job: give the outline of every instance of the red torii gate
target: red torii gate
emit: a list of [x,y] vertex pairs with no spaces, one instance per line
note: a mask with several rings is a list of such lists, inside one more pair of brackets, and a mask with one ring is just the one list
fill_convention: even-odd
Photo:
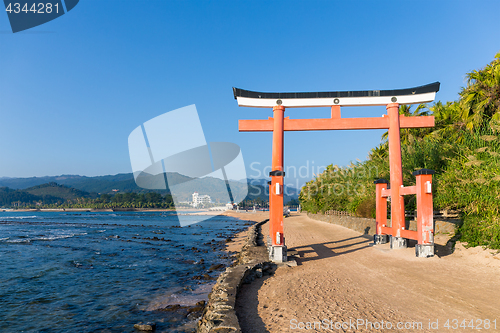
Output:
[[[400,128],[434,127],[434,116],[407,117],[399,114],[399,104],[419,104],[433,101],[440,85],[439,81],[431,84],[413,88],[393,90],[292,93],[265,93],[233,88],[234,96],[239,106],[269,108],[273,108],[273,117],[266,120],[239,120],[239,132],[258,132],[273,131],[271,183],[270,181],[270,234],[272,242],[269,258],[276,262],[286,261],[286,250],[283,223],[283,179],[285,175],[283,161],[284,131],[342,130],[353,129],[389,129],[390,191],[387,187],[388,181],[382,180],[377,181],[377,228],[374,243],[387,243],[387,235],[391,235],[391,248],[406,248],[406,238],[416,239],[420,242],[416,248],[417,256],[433,256],[433,248],[432,225],[432,215],[431,170],[422,170],[417,173],[417,186],[403,188],[403,179],[401,157]],[[388,112],[381,117],[359,118],[341,118],[340,106],[375,106],[384,104]],[[285,109],[299,107],[331,107],[331,118],[321,119],[290,119],[284,116]],[[405,230],[405,213],[403,196],[409,194],[417,194],[417,220],[426,226],[420,226],[417,232]],[[391,195],[391,227],[386,227],[387,211],[386,199]],[[421,174],[426,176],[421,179]]]

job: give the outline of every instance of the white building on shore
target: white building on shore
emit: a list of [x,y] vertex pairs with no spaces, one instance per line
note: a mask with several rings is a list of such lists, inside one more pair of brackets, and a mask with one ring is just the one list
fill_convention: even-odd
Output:
[[209,208],[210,211],[222,211],[233,210],[233,205],[230,203],[228,203],[224,206],[218,206]]
[[193,207],[197,207],[197,206],[211,203],[211,199],[209,195],[199,195],[199,193],[198,192],[194,192],[192,195],[193,199],[192,201],[192,205]]

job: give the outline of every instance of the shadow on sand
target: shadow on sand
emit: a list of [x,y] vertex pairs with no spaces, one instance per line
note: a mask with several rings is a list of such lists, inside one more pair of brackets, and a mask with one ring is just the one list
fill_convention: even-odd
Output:
[[321,243],[307,245],[294,247],[295,248],[289,250],[296,250],[300,258],[296,259],[298,265],[308,261],[317,260],[347,254],[370,247],[373,241],[371,240],[370,236],[364,235],[334,241]]

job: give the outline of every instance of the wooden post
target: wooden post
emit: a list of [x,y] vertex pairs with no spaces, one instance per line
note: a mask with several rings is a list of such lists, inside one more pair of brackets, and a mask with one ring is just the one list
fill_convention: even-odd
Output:
[[416,171],[412,174],[416,176],[417,213],[417,239],[418,243],[415,249],[417,257],[430,257],[434,255],[434,233],[433,210],[432,181],[432,174],[434,174],[434,170],[424,169]]
[[383,234],[382,227],[387,226],[387,197],[382,197],[382,190],[387,189],[388,181],[384,179],[379,179],[374,182],[376,185],[376,229],[374,237],[374,244],[383,244],[387,243],[387,235]]
[[[272,187],[272,182],[270,181],[268,181],[269,197],[269,201],[268,205],[269,211],[270,216],[271,216],[272,202],[272,197],[271,193],[273,188]],[[269,242],[267,243],[268,247],[272,246],[272,244],[273,244],[271,239],[273,234],[274,234],[273,224],[271,223],[269,223],[269,234],[268,238]]]
[[271,260],[275,262],[279,262],[286,261],[286,250],[284,242],[283,211],[283,192],[284,188],[283,184],[284,170],[283,164],[284,158],[284,117],[285,107],[278,105],[273,108],[273,129],[272,164],[272,171],[270,172],[271,180],[270,203],[270,236],[272,241]]
[[405,221],[404,198],[400,193],[400,190],[403,185],[402,165],[401,154],[400,131],[399,103],[392,103],[387,105],[387,109],[389,118],[389,130],[388,128],[390,171],[391,201],[391,221],[392,227],[391,248],[395,249],[402,248],[406,248],[406,239],[401,237],[401,232],[405,227]]

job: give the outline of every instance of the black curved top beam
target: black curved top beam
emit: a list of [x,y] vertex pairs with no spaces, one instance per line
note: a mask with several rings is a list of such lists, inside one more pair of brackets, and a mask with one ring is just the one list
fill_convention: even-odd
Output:
[[272,92],[261,92],[251,91],[233,87],[234,98],[237,99],[240,106],[244,106],[267,107],[277,105],[283,105],[286,107],[297,107],[339,105],[351,106],[360,105],[381,105],[393,102],[398,102],[401,104],[413,104],[422,103],[434,100],[435,94],[440,89],[440,82],[438,82],[411,88],[387,90],[346,91],[326,92],[290,92],[286,93]]

